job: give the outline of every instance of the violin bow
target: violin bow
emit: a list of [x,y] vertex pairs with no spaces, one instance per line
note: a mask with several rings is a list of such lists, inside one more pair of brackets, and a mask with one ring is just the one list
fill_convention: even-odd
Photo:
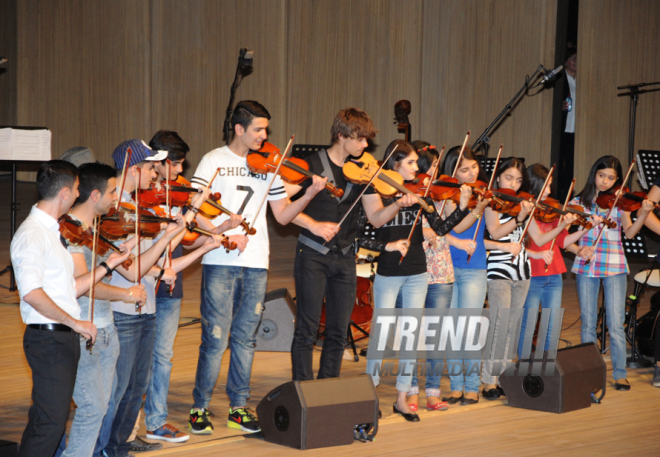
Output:
[[[572,194],[575,182],[575,178],[573,178],[563,206],[562,211],[565,212],[566,210],[567,205],[570,200],[571,194]],[[552,241],[550,249],[551,253],[554,249],[554,248],[556,241],[556,236]],[[550,265],[546,263],[544,272],[545,270],[546,274]],[[563,219],[563,215],[560,217]]]
[[[491,190],[494,179],[499,163],[501,155],[503,149],[503,145],[501,145],[498,152],[491,176],[489,182],[487,190],[489,191]],[[485,216],[483,212],[482,215],[478,220],[477,227],[474,233],[472,241],[475,242],[479,231],[480,230],[480,226]],[[469,253],[467,259],[467,264],[469,264],[471,257]]]
[[[605,219],[609,219],[613,210],[616,206],[620,197],[623,193],[623,184],[621,188],[617,193],[615,199],[606,216]],[[633,168],[636,163],[636,158],[631,163],[627,172],[625,179],[621,182],[625,184],[627,182]],[[594,249],[596,247],[600,240],[606,228],[604,224],[593,245]],[[590,259],[585,260],[585,264],[590,268]]]
[[[93,220],[93,227],[92,252],[91,275],[90,295],[89,296],[90,303],[88,308],[89,310],[90,322],[93,323],[95,298],[96,268],[98,236],[99,236],[97,226],[98,216],[95,216]],[[89,350],[91,355],[93,344],[91,338],[86,340],[86,349]]]
[[[141,271],[140,260],[140,234],[139,230],[140,222],[140,213],[139,209],[140,203],[140,192],[141,172],[141,168],[137,167],[135,196],[136,202],[135,226],[136,248],[136,261],[135,282],[135,286],[138,286],[140,282]],[[135,303],[135,311],[138,311],[141,316],[141,308],[137,300]]]
[[[462,159],[466,145],[470,135],[470,131],[468,131],[465,138],[463,143],[457,160],[451,177],[454,178],[459,166],[460,162]],[[441,207],[440,214],[444,216],[444,211],[446,203],[446,200],[444,200]]]
[[121,185],[119,195],[119,197],[115,206],[115,209],[118,210],[121,202],[122,197],[126,179],[127,175],[127,164],[130,163],[130,159],[132,155],[132,149],[129,147],[126,154],[122,170],[121,180]]
[[253,227],[262,208],[267,199],[269,193],[276,178],[277,178],[279,171],[285,160],[291,148],[295,135],[296,134],[292,135],[282,156],[277,166],[270,183],[254,216],[252,224],[249,225],[249,227]]
[[337,226],[338,229],[345,220],[350,213],[354,208],[358,202],[379,174],[385,164],[392,156],[398,147],[397,143],[388,156],[382,163],[366,185],[338,223]]
[[[445,149],[444,145],[441,151],[440,150],[439,156],[437,160],[437,164],[432,176],[428,182],[426,190],[424,194],[425,199],[428,195],[433,182],[437,176],[438,171],[440,167],[441,160]],[[417,223],[420,217],[423,208],[421,206],[417,214],[409,235],[407,239],[408,245],[409,245]],[[401,264],[405,256],[403,254],[399,261],[399,265]]]
[[556,165],[553,165],[550,170],[542,188],[541,191],[537,197],[536,201],[532,210],[529,215],[519,242],[522,245],[524,239],[535,212],[539,204],[540,200],[545,192],[545,190],[553,174]]
[[[168,208],[168,216],[171,220],[172,216],[172,204],[171,199],[170,186],[168,185],[166,189],[166,200]],[[172,240],[168,244],[167,255],[164,264],[169,260],[169,268],[172,268]],[[170,179],[171,166],[171,162],[168,157],[166,164],[166,181]],[[174,285],[170,284],[169,289],[169,297],[172,298],[173,294],[173,286]],[[157,285],[156,290],[159,289]]]

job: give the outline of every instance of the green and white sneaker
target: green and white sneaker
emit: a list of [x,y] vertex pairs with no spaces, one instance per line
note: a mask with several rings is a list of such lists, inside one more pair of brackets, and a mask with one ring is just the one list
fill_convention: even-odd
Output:
[[241,430],[250,433],[255,433],[261,431],[261,429],[258,420],[249,408],[241,407],[242,408],[229,409],[229,413],[227,425],[228,427]]
[[213,433],[213,426],[209,418],[209,411],[204,408],[203,409],[196,411],[193,409],[191,410],[188,423],[188,428],[191,433],[201,435],[207,435]]

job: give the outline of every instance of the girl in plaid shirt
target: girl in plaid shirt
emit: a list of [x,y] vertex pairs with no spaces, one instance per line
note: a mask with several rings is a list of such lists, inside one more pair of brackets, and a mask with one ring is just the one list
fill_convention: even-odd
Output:
[[[614,207],[609,217],[618,225],[615,229],[609,229],[602,225],[586,233],[579,241],[580,248],[571,271],[576,274],[577,286],[582,321],[581,334],[582,343],[594,342],[596,338],[597,312],[597,305],[601,279],[603,284],[607,322],[611,343],[611,356],[616,390],[629,390],[630,386],[626,378],[626,341],[623,327],[628,267],[621,240],[621,230],[629,240],[636,235],[643,225],[654,204],[646,199],[638,213],[638,218],[633,224],[629,213]],[[588,211],[604,218],[608,211],[600,208],[595,203],[599,193],[610,191],[614,186],[622,184],[622,169],[619,160],[612,156],[604,156],[597,160],[592,167],[586,184],[579,196],[573,199],[571,203],[580,204]],[[605,230],[596,247],[594,244],[601,230]]]

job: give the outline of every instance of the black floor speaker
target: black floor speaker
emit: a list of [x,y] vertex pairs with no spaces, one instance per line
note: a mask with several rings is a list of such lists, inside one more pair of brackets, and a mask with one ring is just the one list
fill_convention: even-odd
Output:
[[262,313],[261,322],[257,331],[256,351],[290,352],[295,324],[296,306],[286,288],[282,288],[268,292],[265,297],[264,309]]
[[373,437],[377,433],[378,423],[378,400],[372,380],[369,375],[307,381],[293,381],[283,384],[269,392],[257,406],[257,413],[263,434],[266,441],[299,449],[309,449],[350,444],[354,441],[354,431],[362,428]]
[[[518,362],[512,373],[506,372],[500,376],[499,380],[510,406],[534,410],[559,413],[567,412],[589,407],[591,403],[591,393],[601,388],[605,393],[606,375],[606,366],[600,353],[594,343],[585,343],[557,351],[554,369],[548,375],[546,368],[550,361]],[[534,373],[534,364],[542,367],[540,372]]]
[[1,440],[0,438],[0,457],[16,457],[18,454],[18,443],[9,441]]

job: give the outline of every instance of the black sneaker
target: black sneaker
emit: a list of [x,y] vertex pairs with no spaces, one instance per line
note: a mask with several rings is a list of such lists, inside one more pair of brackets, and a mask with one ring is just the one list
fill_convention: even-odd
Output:
[[238,408],[234,409],[230,408],[227,426],[236,429],[251,433],[255,433],[261,431],[259,423],[257,419],[251,411],[247,408]]
[[161,449],[163,447],[161,443],[151,443],[146,441],[137,435],[135,440],[130,442],[130,447],[129,452],[145,452],[157,450]]
[[213,426],[209,418],[209,413],[207,409],[203,408],[203,409],[195,411],[195,409],[191,410],[188,423],[188,428],[191,433],[195,434],[204,435],[211,434],[213,431]]

